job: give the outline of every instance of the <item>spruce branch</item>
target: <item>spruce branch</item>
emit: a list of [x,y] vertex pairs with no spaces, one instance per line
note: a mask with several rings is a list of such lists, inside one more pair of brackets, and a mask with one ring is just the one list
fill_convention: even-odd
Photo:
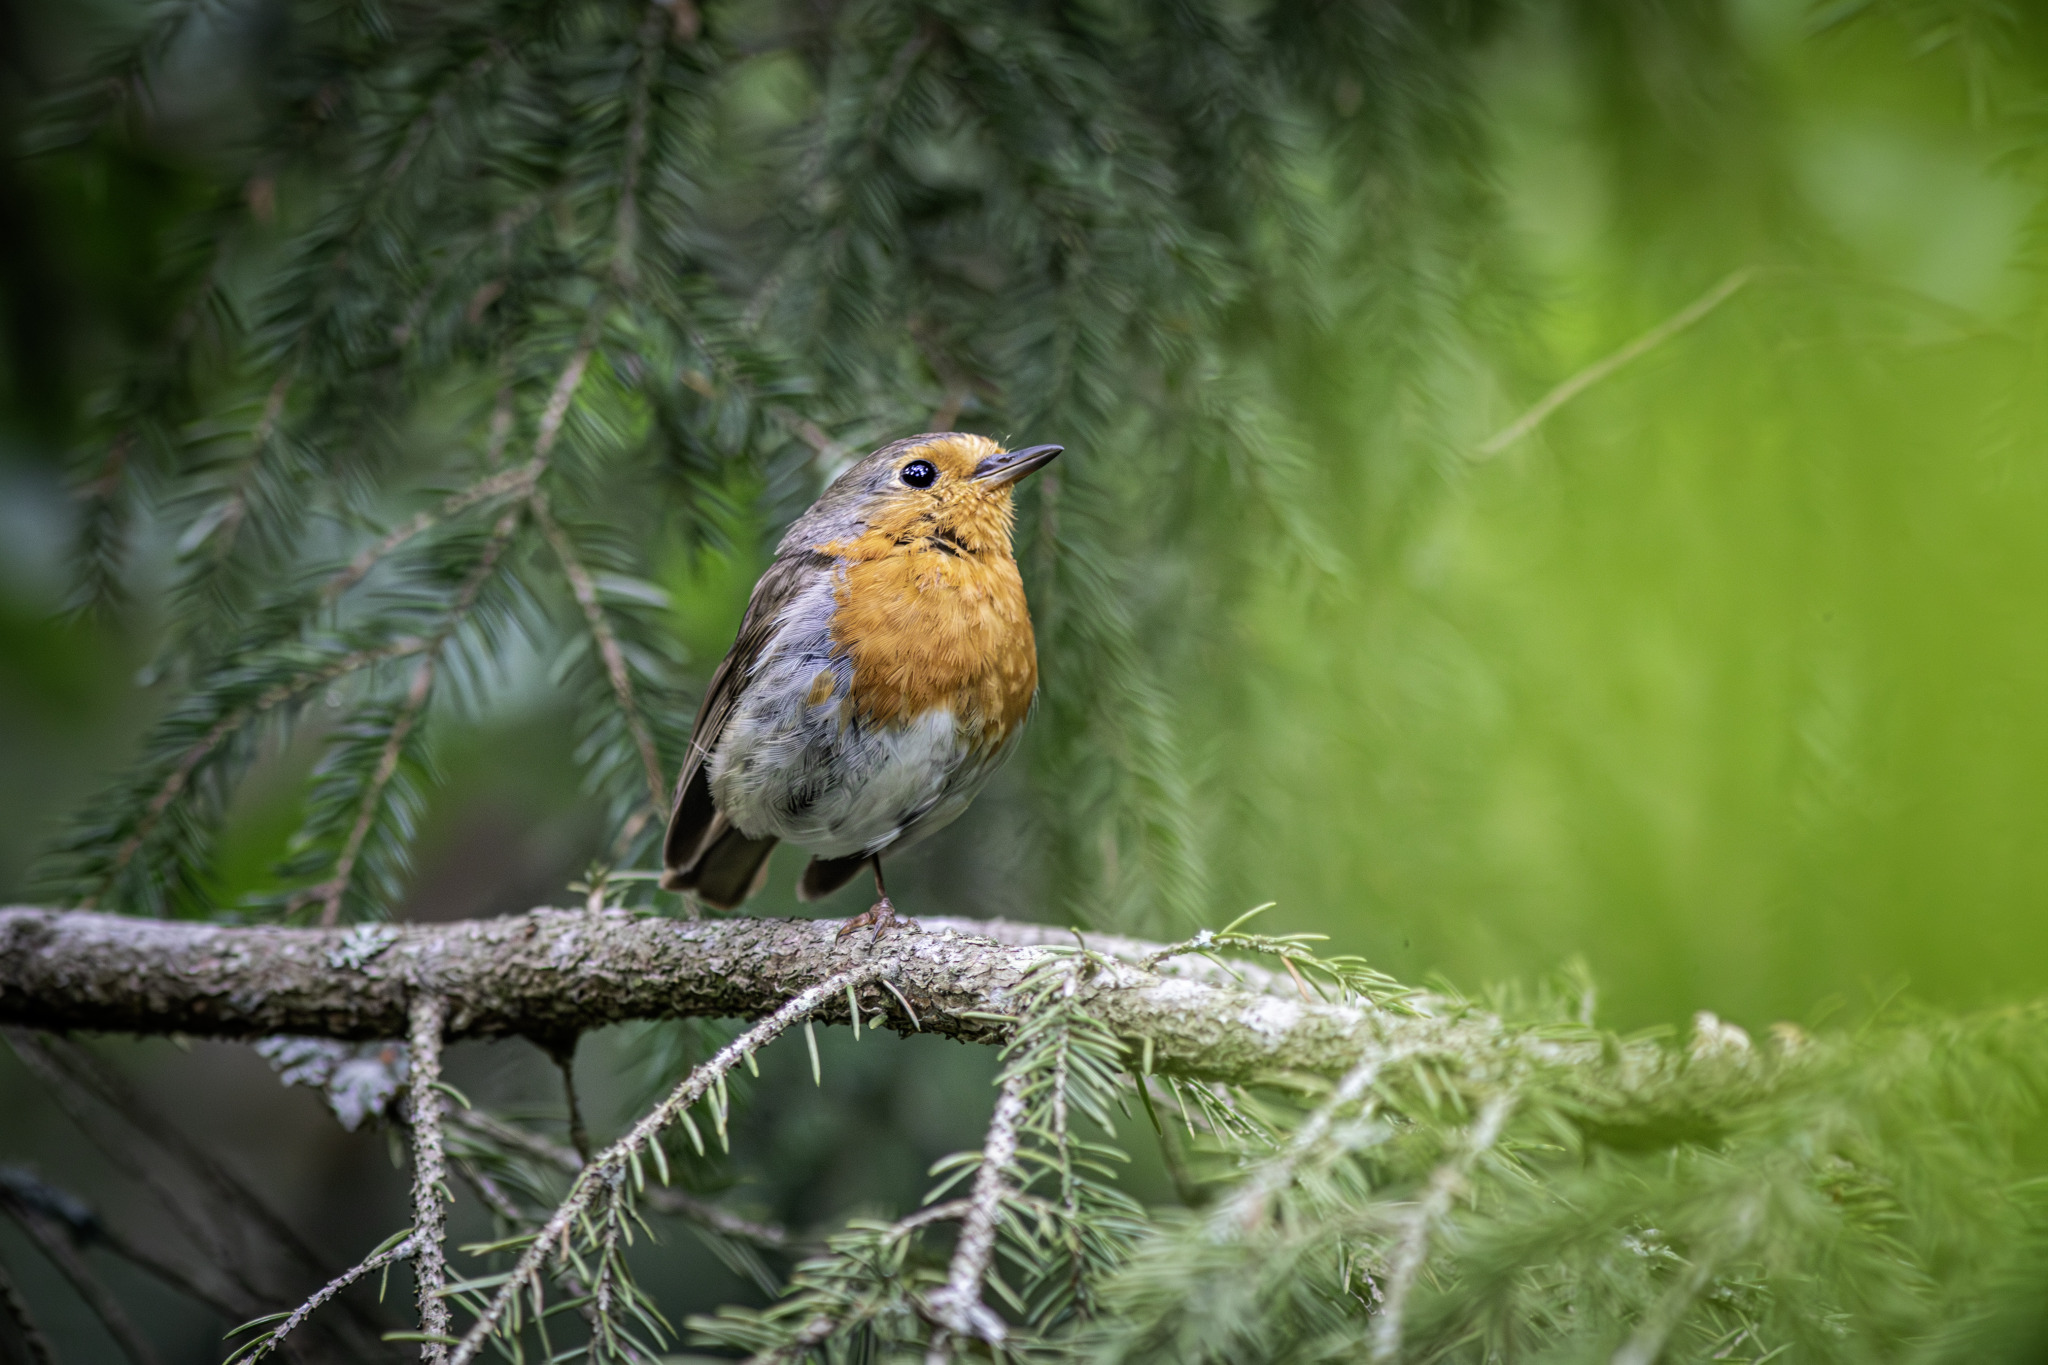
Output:
[[335,861],[332,877],[304,898],[320,900],[319,924],[328,928],[338,922],[359,859],[405,751],[405,746],[430,700],[439,654],[465,621],[513,539],[523,513],[517,506],[501,515],[473,569],[463,583],[438,628],[428,638],[404,700],[391,721],[374,769],[361,791],[354,818]]
[[86,1262],[64,1228],[48,1216],[13,1199],[0,1199],[0,1205],[78,1294],[132,1365],[160,1365],[158,1356],[115,1297]]
[[[351,1285],[367,1276],[413,1256],[421,1245],[411,1229],[393,1238],[362,1261],[337,1275],[289,1313],[280,1315],[276,1326],[239,1348],[229,1359],[228,1365],[251,1365],[282,1345],[287,1337],[323,1306]],[[245,1330],[275,1319],[263,1318],[243,1325],[238,1331]]]
[[565,1199],[533,1237],[504,1281],[448,1357],[448,1365],[467,1365],[497,1332],[518,1295],[531,1292],[538,1300],[542,1268],[559,1253],[567,1261],[569,1233],[603,1192],[616,1188],[626,1175],[628,1166],[638,1167],[641,1153],[744,1059],[851,986],[859,986],[893,969],[893,962],[871,962],[836,975],[806,989],[742,1033],[688,1075],[664,1101],[649,1112],[578,1175]]
[[444,1249],[446,1218],[446,1171],[440,1086],[440,1053],[447,1006],[439,996],[423,990],[411,1005],[408,1035],[408,1116],[413,1154],[413,1226],[411,1234],[422,1347],[421,1359],[431,1365],[444,1365],[451,1320],[446,1298],[447,1268]]
[[397,772],[407,740],[426,705],[431,692],[439,643],[437,639],[418,664],[408,692],[390,727],[388,737],[359,800],[356,815],[336,860],[332,877],[311,894],[320,900],[319,924],[328,928],[337,923],[359,858],[386,791]]
[[246,706],[237,707],[216,721],[199,740],[184,750],[144,806],[133,828],[115,849],[94,890],[79,901],[83,908],[90,909],[109,891],[164,816],[190,784],[196,771],[228,740],[254,720],[325,685],[379,663],[406,657],[430,648],[430,639],[408,636],[378,646],[351,651],[320,666],[308,669],[263,691]]
[[1427,1259],[1432,1232],[1449,1213],[1455,1199],[1464,1191],[1466,1176],[1475,1162],[1492,1149],[1516,1103],[1513,1090],[1505,1090],[1487,1097],[1457,1151],[1431,1174],[1421,1198],[1405,1214],[1388,1268],[1384,1301],[1374,1319],[1370,1359],[1373,1365],[1389,1365],[1400,1356],[1407,1303]]
[[[0,1020],[39,1027],[132,1030],[240,1037],[298,1034],[370,1041],[403,1035],[414,972],[429,961],[448,1004],[450,1038],[559,1035],[633,1018],[762,1016],[787,998],[792,982],[820,979],[867,963],[858,946],[837,942],[835,922],[738,918],[692,922],[638,917],[619,911],[543,911],[482,921],[332,930],[224,926],[18,908],[0,911]],[[1589,1031],[1521,1028],[1458,1001],[1402,994],[1396,1010],[1369,1000],[1329,1005],[1246,991],[1142,971],[1132,963],[1094,958],[1074,980],[1071,1003],[1134,1057],[1149,1038],[1154,1068],[1173,1077],[1239,1082],[1288,1074],[1340,1076],[1370,1055],[1455,1059],[1459,1065],[1539,1071],[1581,1110],[1578,1120],[1624,1132],[1666,1125],[1710,1133],[1716,1107],[1749,1102],[1822,1058],[1818,1047],[1794,1053],[1726,1052],[1691,1060],[1650,1042],[1620,1043]],[[945,931],[904,934],[890,944],[893,980],[917,1011],[922,1031],[984,1043],[1008,1043],[1006,1024],[1034,975],[1075,955]]]
[[[863,963],[862,950],[835,940],[836,922],[739,918],[692,922],[633,916],[625,912],[547,911],[476,921],[328,930],[155,921],[93,913],[0,909],[0,1020],[52,1028],[121,1029],[248,1037],[297,1034],[369,1041],[402,1036],[414,964],[430,961],[450,1007],[450,1038],[565,1034],[631,1018],[755,1016],[775,1008],[794,981],[815,980]],[[1367,1000],[1331,1005],[1249,992],[1103,958],[1076,980],[1072,999],[1116,1039],[1150,1040],[1161,1072],[1236,1082],[1285,1072],[1339,1075],[1372,1048],[1412,1048],[1565,1069],[1590,1063],[1612,1089],[1601,1105],[1620,1112],[1637,1096],[1654,1107],[1675,1066],[1663,1051],[1647,1045],[1620,1048],[1606,1064],[1602,1042],[1520,1030],[1456,1002],[1402,995],[1395,1010]],[[1007,1042],[1006,1018],[1032,973],[1073,955],[950,930],[904,934],[890,944],[898,988],[916,1009],[923,1031],[980,1042]],[[1777,1063],[1762,1055],[1692,1067],[1690,1074],[1733,1090],[1767,1081]],[[909,1015],[897,1013],[890,1024],[908,1030]],[[988,936],[1019,928],[992,923]]]
[[[714,1233],[771,1250],[789,1250],[793,1240],[783,1227],[750,1220],[672,1186],[651,1186],[641,1193],[646,1203],[656,1211],[695,1222]],[[580,1173],[588,1162],[572,1147],[556,1143],[515,1124],[478,1110],[456,1110],[446,1116],[451,1125],[497,1147],[520,1152],[572,1176]]]
[[640,758],[652,808],[661,810],[669,797],[659,757],[634,693],[630,671],[617,636],[603,610],[593,576],[577,554],[570,538],[553,516],[545,492],[536,488],[529,496],[529,504],[567,579],[601,660],[619,710]]
[[1012,1191],[1012,1169],[1017,1158],[1019,1126],[1024,1117],[1026,1076],[1018,1073],[1003,1085],[988,1129],[968,1207],[945,1285],[930,1296],[930,1312],[938,1324],[927,1355],[927,1365],[944,1365],[950,1358],[948,1334],[982,1340],[1000,1351],[1007,1331],[1002,1320],[981,1302],[981,1286],[993,1259],[998,1222],[1006,1196]]
[[1251,1230],[1264,1221],[1273,1198],[1293,1181],[1300,1165],[1323,1146],[1341,1112],[1363,1099],[1379,1081],[1386,1069],[1413,1055],[1405,1048],[1372,1049],[1344,1074],[1329,1096],[1295,1129],[1283,1150],[1258,1166],[1217,1211],[1214,1227],[1219,1235],[1232,1236]]
[[648,125],[652,92],[662,64],[668,36],[682,20],[682,14],[665,0],[649,0],[636,39],[638,54],[625,134],[614,228],[613,277],[620,290],[630,290],[638,278],[639,191],[648,138]]
[[[334,574],[323,586],[320,594],[327,603],[337,599],[362,580],[377,564],[413,539],[471,507],[506,496],[525,496],[541,471],[541,464],[530,462],[515,468],[493,473],[448,496],[434,509],[421,511],[354,556],[346,567]],[[505,408],[505,429],[509,431],[509,407]],[[502,433],[494,429],[492,437],[495,442]]]
[[257,1301],[234,1289],[201,1282],[199,1275],[218,1270],[208,1266],[194,1266],[187,1257],[175,1261],[145,1246],[105,1221],[77,1195],[43,1181],[25,1169],[0,1167],[0,1201],[38,1210],[61,1223],[75,1244],[100,1247],[129,1262],[178,1292],[233,1321],[255,1311]]

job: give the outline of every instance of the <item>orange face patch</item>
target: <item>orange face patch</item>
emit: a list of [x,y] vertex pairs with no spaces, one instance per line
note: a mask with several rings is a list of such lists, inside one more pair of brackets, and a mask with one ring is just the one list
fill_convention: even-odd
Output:
[[850,700],[857,713],[878,725],[905,721],[943,704],[974,736],[978,747],[998,746],[1027,715],[1037,684],[1035,640],[1011,545],[1013,510],[1010,488],[974,484],[968,479],[978,462],[1001,448],[982,437],[960,434],[903,453],[897,467],[921,458],[938,467],[941,477],[930,489],[891,488],[866,513],[869,528],[856,538],[815,547],[846,561],[831,634],[854,664]]

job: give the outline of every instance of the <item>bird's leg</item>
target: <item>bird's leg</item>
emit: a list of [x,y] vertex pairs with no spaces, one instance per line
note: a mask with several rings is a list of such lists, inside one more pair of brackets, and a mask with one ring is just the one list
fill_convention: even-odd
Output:
[[862,928],[872,927],[871,947],[877,941],[883,928],[917,928],[915,921],[897,915],[894,905],[886,893],[879,854],[871,858],[877,901],[865,912],[848,920],[835,938],[840,939]]

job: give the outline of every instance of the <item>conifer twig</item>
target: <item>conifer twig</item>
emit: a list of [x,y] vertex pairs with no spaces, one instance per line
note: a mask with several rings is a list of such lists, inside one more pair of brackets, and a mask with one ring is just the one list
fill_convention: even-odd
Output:
[[213,541],[215,559],[223,558],[230,549],[247,510],[247,485],[251,473],[267,448],[284,408],[294,377],[294,368],[288,367],[273,384],[258,420],[250,433],[248,454],[237,470],[234,487],[217,512],[202,514],[201,525],[209,515],[213,525],[201,538]]
[[594,317],[586,326],[585,331],[557,379],[537,425],[533,457],[537,476],[547,465],[576,392],[579,388],[594,350],[597,333],[597,321]]
[[1328,1098],[1302,1122],[1280,1154],[1260,1165],[1220,1209],[1216,1227],[1219,1232],[1233,1235],[1254,1228],[1264,1217],[1270,1201],[1291,1183],[1300,1164],[1323,1143],[1341,1110],[1362,1099],[1388,1067],[1407,1058],[1410,1048],[1373,1048],[1343,1076]]
[[252,703],[219,719],[203,738],[186,750],[149,802],[135,828],[118,847],[94,892],[81,901],[81,907],[90,910],[140,849],[159,820],[185,788],[201,763],[235,733],[259,715],[318,687],[369,666],[417,653],[429,647],[429,640],[419,637],[404,637],[385,645],[356,651],[266,690]]
[[365,784],[354,821],[335,864],[334,875],[320,888],[321,904],[319,922],[323,928],[336,924],[357,863],[385,791],[397,773],[405,742],[431,694],[439,642],[418,665],[404,702],[394,721],[369,782]]
[[376,564],[414,538],[474,505],[506,494],[524,494],[541,471],[537,464],[530,462],[518,467],[493,473],[448,496],[435,508],[422,511],[360,552],[341,570],[335,573],[322,587],[322,600],[330,602],[344,594],[367,575]]
[[1619,349],[1559,383],[1519,417],[1479,445],[1476,452],[1479,457],[1495,456],[1530,434],[1564,404],[1705,318],[1755,277],[1755,267],[1745,267],[1730,273],[1704,294],[1677,313],[1643,333]]
[[1,1205],[83,1300],[133,1365],[160,1365],[158,1356],[120,1304],[83,1259],[64,1228],[48,1217],[11,1199]]
[[516,531],[521,512],[517,506],[504,513],[494,527],[483,552],[428,644],[405,700],[394,719],[376,767],[359,800],[356,815],[329,881],[318,890],[321,901],[320,925],[330,927],[337,922],[359,858],[387,788],[396,775],[407,739],[430,699],[439,653],[470,612]]
[[[694,1221],[717,1233],[776,1251],[789,1249],[792,1240],[785,1228],[748,1219],[679,1189],[666,1186],[649,1186],[641,1196],[657,1211]],[[458,1110],[446,1115],[453,1125],[504,1147],[517,1149],[570,1175],[578,1174],[587,1163],[575,1150],[482,1111]]]
[[948,1358],[948,1334],[977,1338],[999,1347],[1006,1332],[1002,1320],[981,1302],[981,1286],[991,1264],[1003,1201],[1010,1192],[1009,1172],[1017,1158],[1018,1128],[1024,1116],[1027,1075],[1020,1072],[1005,1081],[994,1109],[959,1238],[949,1268],[947,1283],[929,1297],[932,1315],[939,1324],[930,1343],[926,1365],[943,1365]]
[[241,1348],[230,1360],[230,1365],[252,1365],[277,1347],[318,1309],[364,1276],[414,1255],[419,1245],[418,1238],[409,1230],[358,1264],[340,1273],[312,1294],[270,1331]]
[[413,1000],[409,1030],[408,1111],[413,1152],[413,1231],[416,1296],[423,1342],[421,1357],[428,1365],[439,1365],[446,1360],[451,1315],[444,1293],[448,1279],[444,1247],[446,1175],[440,1085],[440,1057],[447,1007],[442,997],[424,990]]
[[649,0],[636,40],[641,53],[629,105],[628,123],[624,141],[619,197],[615,215],[613,275],[620,288],[630,288],[636,280],[639,225],[638,192],[647,143],[647,127],[653,84],[666,49],[665,33],[676,22],[671,10],[672,0]]
[[885,961],[864,964],[807,988],[741,1034],[690,1073],[667,1098],[580,1172],[567,1196],[533,1238],[502,1285],[457,1344],[447,1365],[467,1365],[493,1334],[517,1295],[537,1286],[542,1267],[566,1242],[570,1229],[579,1222],[597,1195],[623,1174],[628,1164],[691,1106],[711,1091],[713,1085],[745,1058],[851,986],[859,986],[893,969],[893,964]]
[[630,671],[622,649],[599,600],[595,580],[576,553],[573,543],[553,516],[545,492],[536,488],[529,495],[529,504],[571,587],[572,593],[581,610],[627,728],[637,749],[653,806],[660,808],[668,796],[658,752],[642,717],[633,688]]
[[1387,1365],[1399,1356],[1407,1300],[1424,1264],[1433,1229],[1449,1212],[1453,1201],[1464,1188],[1466,1175],[1476,1160],[1494,1145],[1516,1101],[1513,1091],[1502,1091],[1487,1098],[1458,1151],[1432,1173],[1421,1199],[1408,1210],[1389,1265],[1384,1300],[1374,1320],[1370,1356],[1371,1365]]

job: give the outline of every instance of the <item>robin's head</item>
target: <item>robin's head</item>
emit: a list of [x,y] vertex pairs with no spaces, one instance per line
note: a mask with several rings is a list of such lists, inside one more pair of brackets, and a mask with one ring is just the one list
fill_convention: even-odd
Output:
[[829,540],[842,542],[857,536],[862,542],[910,545],[933,539],[971,553],[1010,547],[1013,516],[1012,489],[1016,482],[1061,454],[1062,446],[1042,445],[1009,452],[985,437],[960,432],[914,436],[877,450],[840,475],[812,514],[818,516]]

